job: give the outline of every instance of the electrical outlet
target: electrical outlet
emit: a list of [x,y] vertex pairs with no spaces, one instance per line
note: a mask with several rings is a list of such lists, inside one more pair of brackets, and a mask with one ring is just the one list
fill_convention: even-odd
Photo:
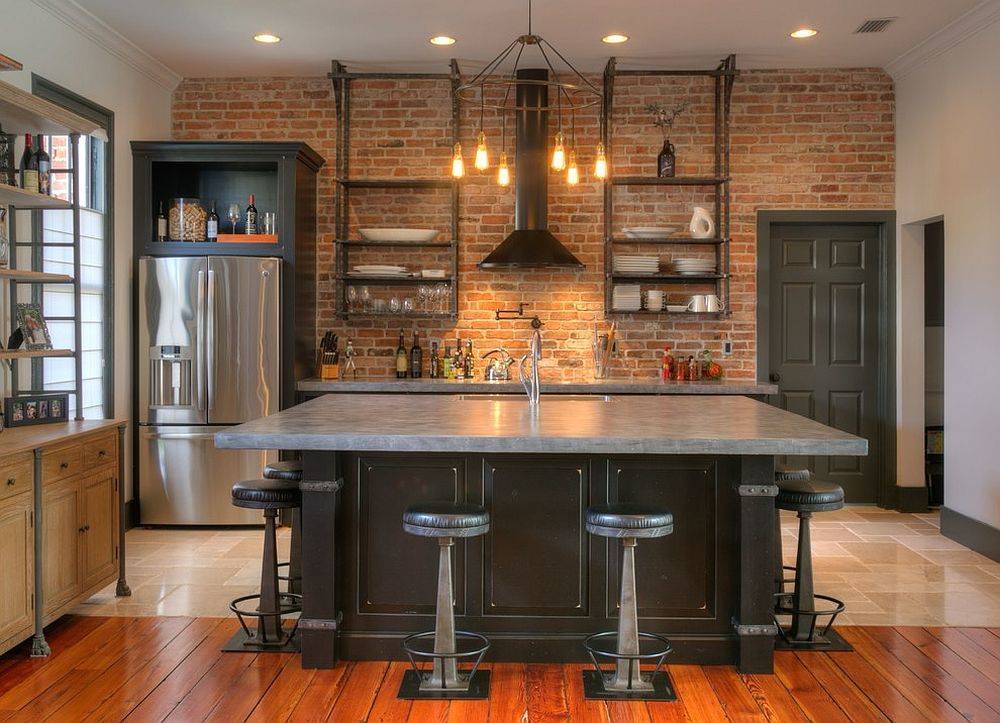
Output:
[[732,341],[727,339],[723,341],[723,355],[728,356],[732,355],[733,351]]

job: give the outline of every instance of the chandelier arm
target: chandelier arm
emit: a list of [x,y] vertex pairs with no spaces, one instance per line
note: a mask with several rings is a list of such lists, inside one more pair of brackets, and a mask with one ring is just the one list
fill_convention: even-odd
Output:
[[495,67],[502,63],[513,49],[521,40],[515,39],[491,61],[482,70],[462,87],[468,87],[473,85],[480,81],[485,76],[486,76],[495,69]]
[[561,104],[562,96],[559,91],[562,89],[559,83],[559,77],[557,72],[549,59],[541,42],[538,43],[539,50],[553,76],[555,82],[557,107],[558,132],[561,134],[562,130],[562,117]]
[[558,58],[584,83],[594,92],[599,94],[600,91],[574,66],[550,43],[543,38],[539,38],[539,46],[543,44],[549,47]]

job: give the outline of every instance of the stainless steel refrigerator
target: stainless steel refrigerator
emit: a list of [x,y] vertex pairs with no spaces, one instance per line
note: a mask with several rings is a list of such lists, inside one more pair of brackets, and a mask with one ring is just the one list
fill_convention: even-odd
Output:
[[139,312],[138,327],[138,442],[140,523],[144,524],[209,525],[261,524],[257,512],[231,506],[231,484],[240,479],[260,478],[264,464],[277,456],[275,452],[224,450],[215,448],[213,436],[220,429],[276,412],[279,408],[280,354],[280,259],[215,256],[207,257],[144,257],[139,260],[138,287]]

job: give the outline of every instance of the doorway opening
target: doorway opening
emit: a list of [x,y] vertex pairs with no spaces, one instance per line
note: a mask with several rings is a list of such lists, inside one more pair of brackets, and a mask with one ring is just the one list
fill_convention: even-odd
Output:
[[944,363],[945,312],[944,275],[944,221],[940,220],[924,225],[924,342],[925,476],[928,494],[928,506],[939,507],[944,503],[944,404],[945,386]]

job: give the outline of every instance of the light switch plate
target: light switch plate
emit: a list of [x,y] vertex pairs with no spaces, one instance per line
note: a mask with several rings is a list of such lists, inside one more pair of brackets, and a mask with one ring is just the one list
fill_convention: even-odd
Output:
[[732,341],[727,339],[723,341],[723,355],[728,356],[732,355],[733,350],[732,345]]

